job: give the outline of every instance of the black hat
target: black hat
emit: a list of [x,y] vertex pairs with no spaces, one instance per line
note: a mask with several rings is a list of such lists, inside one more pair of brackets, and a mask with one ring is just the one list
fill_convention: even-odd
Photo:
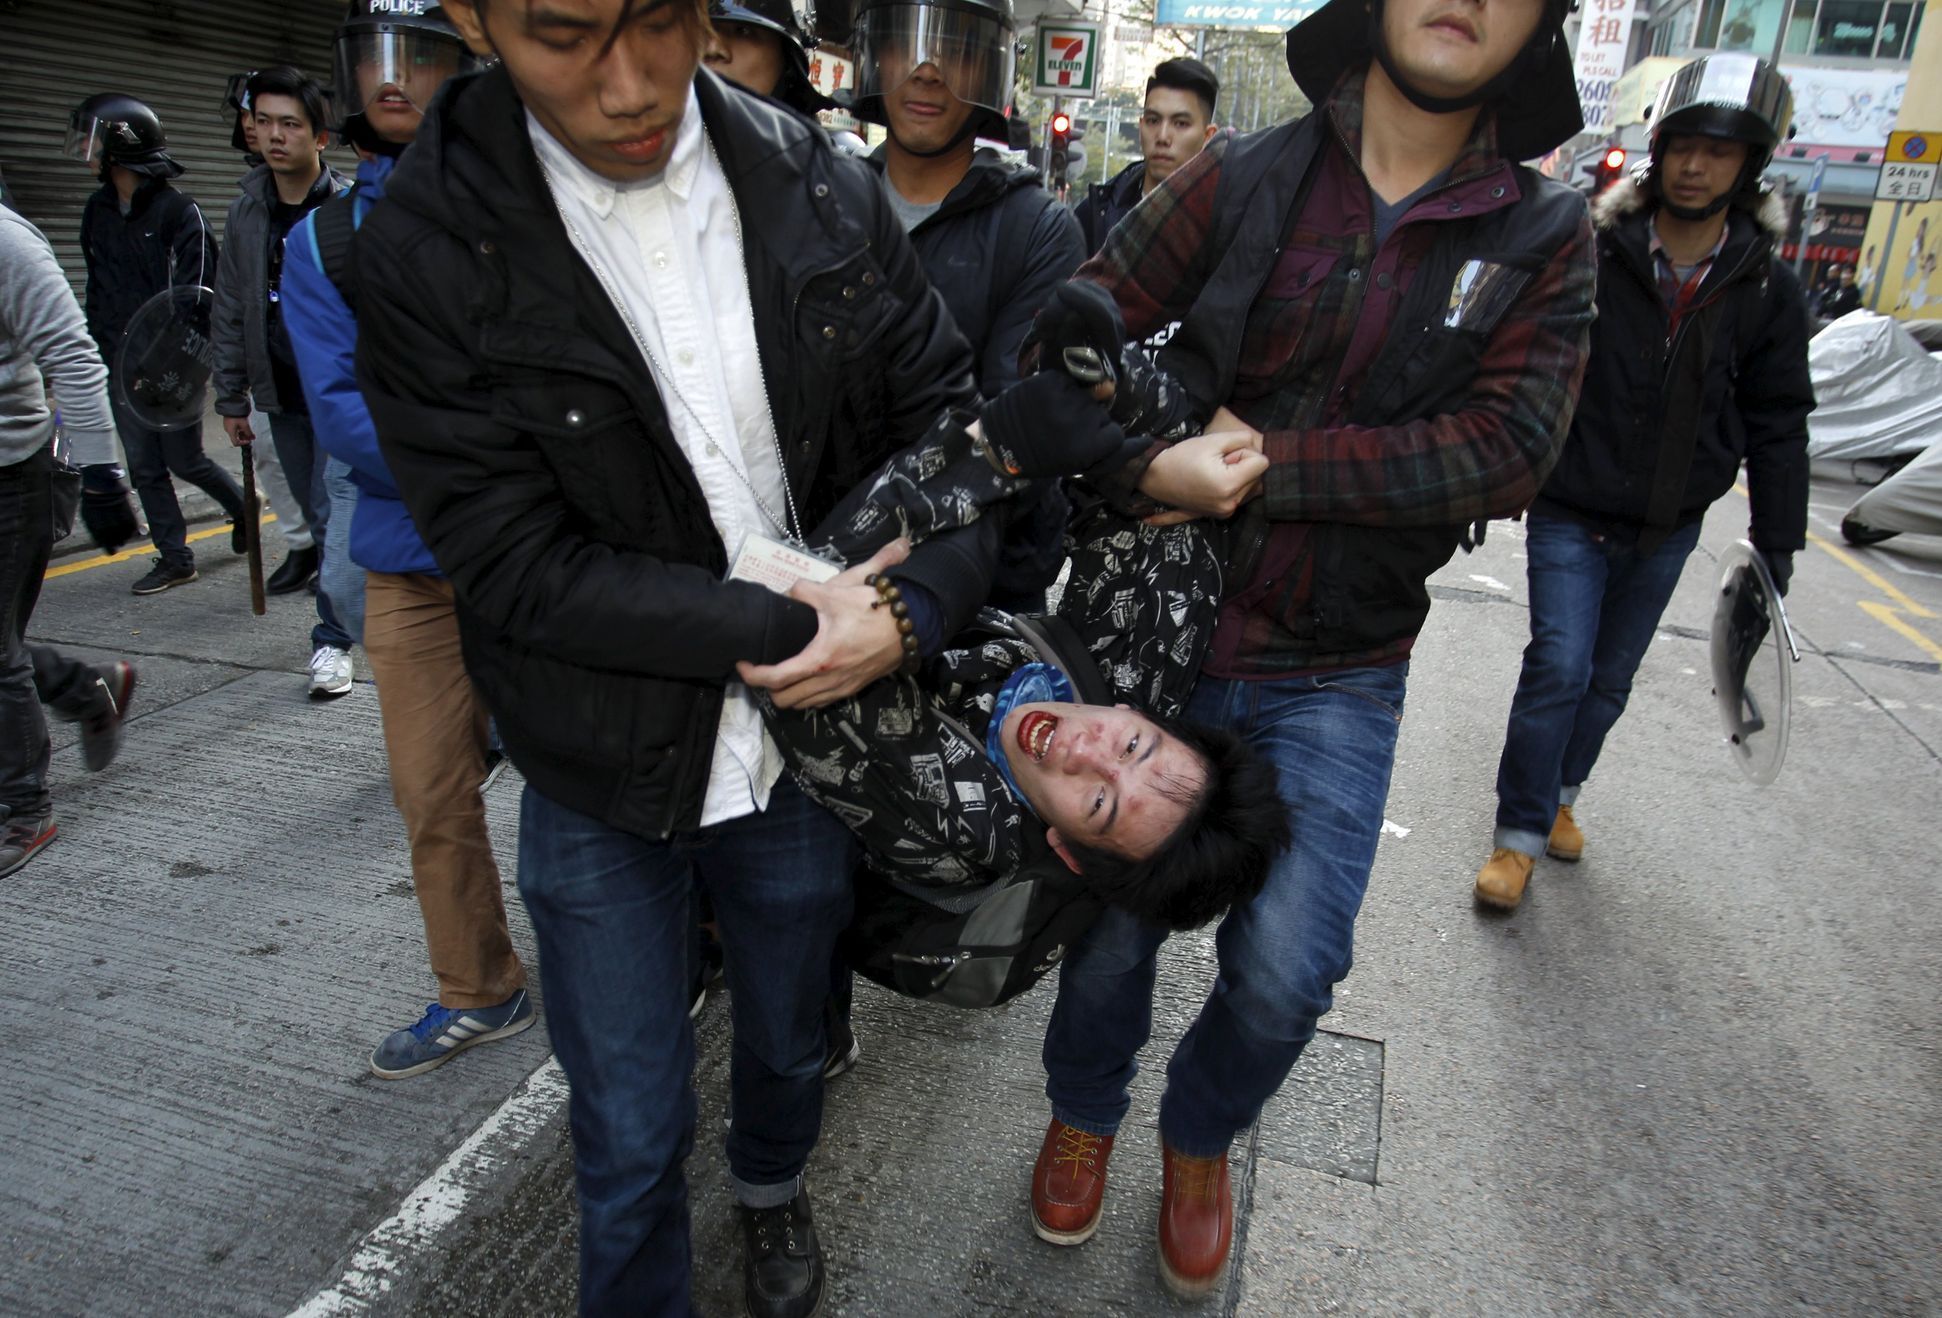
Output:
[[[1474,103],[1494,106],[1498,149],[1507,160],[1527,160],[1546,154],[1584,129],[1572,58],[1562,32],[1564,20],[1574,6],[1571,0],[1545,0],[1545,11],[1530,42],[1506,70],[1472,98],[1459,102],[1436,102],[1389,74],[1400,90],[1415,103],[1436,112],[1450,112]],[[1315,105],[1324,102],[1343,73],[1366,60],[1386,58],[1379,48],[1383,0],[1331,0],[1287,33],[1287,65],[1298,86]]]

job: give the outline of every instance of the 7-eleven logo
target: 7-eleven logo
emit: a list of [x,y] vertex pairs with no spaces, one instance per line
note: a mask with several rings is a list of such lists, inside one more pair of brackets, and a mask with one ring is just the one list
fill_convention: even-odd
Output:
[[1054,76],[1051,80],[1062,86],[1073,85],[1075,80],[1083,81],[1086,68],[1087,45],[1090,34],[1079,33],[1066,35],[1053,35],[1047,38],[1051,54],[1047,62],[1047,73]]

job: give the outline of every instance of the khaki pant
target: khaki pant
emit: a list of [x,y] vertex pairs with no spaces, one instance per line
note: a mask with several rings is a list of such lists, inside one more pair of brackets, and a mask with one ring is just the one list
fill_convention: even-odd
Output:
[[485,771],[488,717],[463,666],[451,584],[435,576],[368,573],[364,645],[378,692],[394,798],[408,831],[414,881],[442,1006],[458,1009],[501,1004],[525,983],[525,975],[510,942],[498,869],[491,848],[480,790]]

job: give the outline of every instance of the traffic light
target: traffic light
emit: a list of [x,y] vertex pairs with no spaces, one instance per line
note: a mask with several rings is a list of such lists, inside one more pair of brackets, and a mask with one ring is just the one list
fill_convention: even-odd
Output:
[[1048,128],[1048,144],[1049,180],[1053,191],[1061,190],[1065,185],[1069,162],[1072,137],[1072,116],[1061,109],[1052,115]]
[[1623,177],[1627,158],[1627,150],[1618,146],[1610,146],[1588,170],[1592,180],[1592,191],[1595,196],[1602,192]]

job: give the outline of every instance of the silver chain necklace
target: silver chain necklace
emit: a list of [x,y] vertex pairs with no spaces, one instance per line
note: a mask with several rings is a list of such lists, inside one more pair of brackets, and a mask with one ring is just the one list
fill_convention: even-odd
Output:
[[[719,443],[696,408],[683,396],[675,377],[655,355],[618,286],[559,199],[560,188],[542,152],[535,152],[557,212],[573,243],[624,320],[637,347],[659,381],[672,393],[714,450],[722,454],[722,461],[744,486],[763,515],[780,534],[795,545],[807,547],[801,521],[790,487],[780,441],[770,418],[771,437],[787,516],[779,516],[736,462],[728,457],[726,447]],[[738,206],[731,188],[727,190],[737,251],[737,264],[743,273],[745,299],[753,314],[752,291],[748,285]],[[722,168],[711,142],[704,133],[703,142],[718,171]]]

